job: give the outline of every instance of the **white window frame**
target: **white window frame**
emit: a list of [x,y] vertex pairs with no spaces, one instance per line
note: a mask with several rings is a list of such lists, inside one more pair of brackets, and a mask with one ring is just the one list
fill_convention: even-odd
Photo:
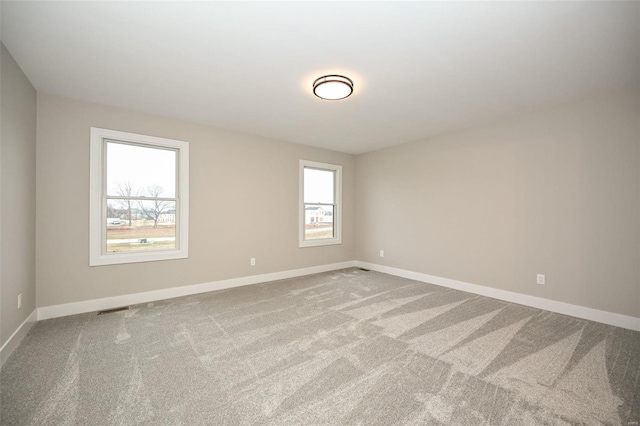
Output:
[[[189,234],[189,143],[182,141],[143,135],[92,127],[90,139],[90,255],[89,266],[95,266],[155,261],[188,258]],[[177,209],[176,225],[176,249],[141,252],[128,252],[106,253],[106,207],[107,203],[106,190],[106,141],[121,142],[153,148],[168,148],[176,150],[177,154],[176,175],[177,180],[176,191],[176,204]]]
[[[306,160],[300,160],[299,173],[299,248],[341,244],[342,226],[342,167],[343,166]],[[330,171],[334,171],[334,209],[333,214],[334,220],[333,224],[334,228],[334,238],[321,239],[315,240],[305,240],[305,213],[304,190],[304,172],[305,168],[310,168]]]

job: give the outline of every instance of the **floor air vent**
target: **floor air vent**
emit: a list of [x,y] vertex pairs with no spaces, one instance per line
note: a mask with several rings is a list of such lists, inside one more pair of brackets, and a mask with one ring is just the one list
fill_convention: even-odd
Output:
[[110,309],[99,311],[98,311],[97,315],[101,315],[113,313],[123,311],[129,310],[129,306],[124,306],[126,307],[121,307]]

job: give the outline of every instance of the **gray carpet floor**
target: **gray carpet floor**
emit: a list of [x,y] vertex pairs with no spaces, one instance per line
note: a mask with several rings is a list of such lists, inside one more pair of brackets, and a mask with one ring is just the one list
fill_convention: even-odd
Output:
[[134,306],[128,311],[103,315],[85,314],[37,322],[0,372],[1,425],[424,425],[633,425],[640,421],[640,333],[565,316],[406,279],[355,268]]

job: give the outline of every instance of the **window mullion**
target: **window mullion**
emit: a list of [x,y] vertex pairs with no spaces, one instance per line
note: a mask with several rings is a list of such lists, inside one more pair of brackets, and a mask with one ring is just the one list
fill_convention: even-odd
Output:
[[305,203],[305,207],[308,206],[318,206],[322,207],[329,206],[334,208],[335,209],[337,205],[338,204],[329,204],[309,203]]
[[178,201],[179,199],[180,198],[176,198],[154,197],[139,197],[123,196],[119,196],[110,195],[106,196],[106,200],[111,200],[115,199],[120,200],[146,201]]

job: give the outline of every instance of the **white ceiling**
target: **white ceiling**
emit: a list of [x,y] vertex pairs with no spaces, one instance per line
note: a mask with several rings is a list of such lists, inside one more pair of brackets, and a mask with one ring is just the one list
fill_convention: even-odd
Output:
[[[630,85],[640,86],[640,2],[255,2],[2,2],[2,40],[32,83],[40,91],[182,119],[226,129],[351,153],[361,153],[513,115],[536,107]],[[354,95],[344,101],[321,101],[310,92],[313,79],[327,73],[345,74],[355,81]]]

